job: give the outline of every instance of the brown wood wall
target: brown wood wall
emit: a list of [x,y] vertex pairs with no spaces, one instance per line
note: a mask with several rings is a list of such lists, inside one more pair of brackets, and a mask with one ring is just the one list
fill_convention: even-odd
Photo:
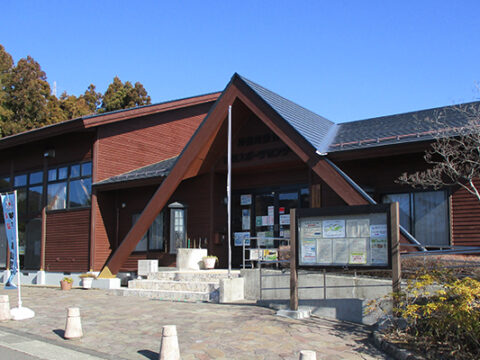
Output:
[[95,235],[94,242],[93,269],[96,271],[100,271],[109,257],[114,246],[111,242],[114,238],[115,224],[115,212],[114,203],[115,205],[113,194],[108,192],[102,192],[97,194],[96,201],[96,206],[93,206],[94,211],[92,215],[94,217],[94,227]]
[[90,220],[90,209],[83,209],[81,210],[76,210],[57,212],[47,214],[47,236],[45,252],[45,271],[51,271],[85,272],[89,270],[89,242]]
[[48,158],[48,166],[54,166],[76,162],[90,160],[92,156],[93,133],[89,132],[81,133],[67,134],[42,141],[15,147],[7,150],[0,151],[0,174],[1,176],[10,174],[11,165],[13,160],[13,171],[16,172],[39,170],[43,169],[44,154],[45,150],[51,149],[55,149],[55,158]]
[[176,156],[181,152],[209,110],[211,103],[191,107],[115,123],[98,128],[99,141],[98,146],[98,169],[96,182],[98,181]]
[[[475,197],[462,188],[460,188],[453,192],[451,197],[453,245],[464,246],[480,246],[480,201]],[[475,184],[480,187],[480,180],[476,180]]]

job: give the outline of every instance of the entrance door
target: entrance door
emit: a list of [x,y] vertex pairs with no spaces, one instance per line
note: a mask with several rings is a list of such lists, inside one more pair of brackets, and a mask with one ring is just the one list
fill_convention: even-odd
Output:
[[[281,187],[270,189],[263,189],[247,190],[236,192],[233,197],[233,232],[240,233],[253,237],[266,238],[258,243],[253,243],[252,246],[267,247],[277,247],[283,244],[281,240],[274,241],[267,238],[290,238],[290,210],[294,208],[309,207],[309,194],[308,187],[304,186],[292,186],[288,187]],[[240,241],[235,241],[235,247],[239,247]],[[232,237],[235,239],[235,233]]]

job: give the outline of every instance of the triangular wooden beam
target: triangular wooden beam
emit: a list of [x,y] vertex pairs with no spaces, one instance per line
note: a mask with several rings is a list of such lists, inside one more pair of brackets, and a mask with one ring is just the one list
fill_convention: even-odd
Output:
[[318,155],[315,148],[304,138],[238,76],[235,74],[218,100],[183,151],[173,168],[171,172],[157,190],[143,211],[138,219],[120,245],[111,256],[107,262],[99,277],[110,277],[118,272],[141,238],[151,225],[157,215],[164,207],[183,179],[194,176],[197,174],[221,126],[227,115],[228,107],[237,98],[241,101],[283,141],[301,159],[311,167],[313,171],[349,205],[368,204],[360,193],[347,182],[335,169]]

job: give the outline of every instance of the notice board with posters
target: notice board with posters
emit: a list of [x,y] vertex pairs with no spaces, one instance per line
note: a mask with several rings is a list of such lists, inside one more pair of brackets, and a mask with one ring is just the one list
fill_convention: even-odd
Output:
[[367,205],[317,209],[297,209],[295,219],[295,227],[297,232],[296,251],[298,267],[384,268],[391,269],[391,245],[390,204],[380,204],[378,205]]

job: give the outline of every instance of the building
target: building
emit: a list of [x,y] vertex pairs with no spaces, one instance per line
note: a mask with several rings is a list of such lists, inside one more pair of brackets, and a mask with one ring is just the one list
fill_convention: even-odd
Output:
[[[437,111],[448,111],[447,122],[433,127],[434,132],[459,128],[467,120],[449,107],[336,124],[236,74],[222,92],[80,118],[0,139],[0,178],[2,191],[17,189],[19,197],[19,225],[22,269],[31,271],[62,272],[100,271],[107,277],[122,272],[136,270],[138,259],[158,259],[161,266],[174,266],[176,248],[205,246],[210,253],[219,256],[221,266],[227,265],[226,173],[227,121],[228,106],[232,105],[233,130],[232,183],[233,205],[233,232],[289,238],[289,223],[285,220],[291,208],[367,204],[370,198],[378,202],[400,201],[403,241],[415,244],[480,245],[480,204],[463,189],[452,188],[435,191],[416,191],[395,181],[402,173],[424,169],[423,151],[433,140],[431,119]],[[1,227],[0,267],[6,267],[7,253],[5,235]],[[233,245],[233,264],[239,266],[242,257],[241,247]]]

